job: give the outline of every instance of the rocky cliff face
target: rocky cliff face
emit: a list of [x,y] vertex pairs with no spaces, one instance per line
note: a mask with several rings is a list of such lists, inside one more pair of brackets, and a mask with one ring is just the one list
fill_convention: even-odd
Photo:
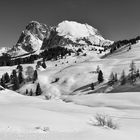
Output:
[[87,24],[83,24],[72,21],[64,21],[60,23],[55,27],[48,26],[44,24],[40,23],[36,21],[31,21],[26,27],[24,31],[23,30],[17,42],[8,52],[11,56],[17,56],[32,52],[34,52],[37,54],[39,54],[41,50],[43,50],[59,46],[64,47],[73,46],[70,48],[74,48],[78,46],[82,46],[82,47],[91,45],[94,46],[107,46],[113,43],[114,42],[105,39],[99,34],[98,30]]
[[99,33],[98,30],[87,24],[82,24],[72,21],[64,21],[59,24],[58,25],[54,30],[50,32],[50,36],[49,38],[45,38],[43,42],[42,49],[47,49],[47,47],[64,46],[69,45],[69,44],[73,46],[73,47],[80,46],[91,45],[104,46],[108,46],[113,43],[112,41],[104,39]]
[[8,53],[12,55],[13,56],[21,55],[26,53],[33,52],[33,51],[39,53],[40,47],[41,49],[42,43],[44,38],[48,38],[50,34],[50,27],[46,25],[35,21],[31,21],[26,27],[24,31],[23,30],[18,40],[16,45],[9,50]]

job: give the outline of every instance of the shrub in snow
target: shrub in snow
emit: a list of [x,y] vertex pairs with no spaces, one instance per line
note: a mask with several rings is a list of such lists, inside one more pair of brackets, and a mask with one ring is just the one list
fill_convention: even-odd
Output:
[[95,122],[92,121],[91,124],[95,126],[99,126],[113,129],[117,129],[118,127],[116,123],[114,123],[111,117],[107,115],[100,114],[96,114],[95,118]]
[[45,99],[48,100],[52,98],[48,95],[45,95]]
[[35,128],[35,129],[40,130],[46,132],[50,130],[50,128],[48,127],[42,127],[38,126],[36,127]]

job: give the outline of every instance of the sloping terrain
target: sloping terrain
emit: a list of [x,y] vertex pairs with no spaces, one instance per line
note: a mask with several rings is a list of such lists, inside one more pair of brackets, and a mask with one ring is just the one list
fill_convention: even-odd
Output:
[[[128,96],[128,93],[110,94],[88,95],[80,96],[66,97],[71,101],[79,105],[75,105],[72,103],[66,103],[59,100],[52,100],[48,101],[34,97],[30,97],[24,96],[8,90],[0,91],[0,136],[2,140],[16,140],[14,139],[23,140],[41,140],[39,139],[46,140],[44,139],[53,140],[59,140],[57,139],[66,140],[92,140],[93,138],[97,140],[108,139],[112,139],[116,140],[120,139],[134,140],[138,140],[140,135],[139,133],[140,115],[139,111],[140,105],[140,98],[139,93],[130,93]],[[97,127],[90,124],[91,118],[94,122],[94,117],[98,113],[107,114],[112,117],[119,127],[115,130],[104,128]]]
[[[129,65],[132,60],[134,60],[138,69],[139,67],[139,61],[140,41],[136,44],[131,46],[131,51],[125,45],[112,54],[107,55],[102,60],[100,57],[107,52],[102,54],[89,50],[91,46],[84,50],[85,55],[77,55],[73,54],[62,59],[46,61],[47,69],[38,69],[38,81],[40,84],[44,94],[38,97],[23,96],[26,89],[35,88],[35,83],[26,83],[19,91],[21,94],[8,90],[4,90],[0,91],[0,138],[3,140],[16,140],[14,139],[23,140],[38,140],[42,139],[55,140],[61,139],[62,140],[90,140],[94,139],[98,140],[107,139],[120,140],[124,139],[131,140],[139,140],[140,134],[139,135],[140,123],[140,96],[139,92],[111,93],[102,93],[92,94],[91,83],[97,81],[97,75],[96,70],[98,65],[103,72],[104,78],[104,83],[94,87],[97,89],[101,87],[108,81],[109,76],[112,71],[117,73],[119,77],[123,69],[127,74],[129,71]],[[95,119],[94,118],[97,113],[105,114],[109,115],[118,126],[117,130],[112,130],[108,128],[103,128],[95,126],[90,122],[94,123]],[[12,67],[0,67],[0,73],[1,75],[7,71],[7,69],[9,74],[16,66]],[[33,64],[27,64],[23,65],[23,73],[29,65],[35,68],[36,62]],[[48,95],[52,97],[50,100],[46,100],[44,95]]]

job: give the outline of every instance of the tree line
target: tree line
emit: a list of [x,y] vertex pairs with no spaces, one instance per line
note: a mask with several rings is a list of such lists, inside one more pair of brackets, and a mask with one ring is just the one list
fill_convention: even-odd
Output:
[[[123,40],[117,41],[112,44],[109,46],[110,50],[110,53],[112,53],[119,48],[125,45],[128,45],[130,47],[130,45],[136,44],[139,39],[140,41],[140,36],[135,37],[137,38],[127,40]],[[130,48],[130,49],[131,49],[132,48]]]
[[[112,71],[107,82],[108,87],[109,86],[118,85],[122,85],[122,86],[128,83],[132,85],[136,85],[135,84],[137,81],[138,80],[140,79],[140,74],[139,70],[136,66],[134,61],[133,60],[130,64],[129,69],[129,73],[126,75],[125,71],[123,69],[121,75],[118,79],[118,74],[113,72]],[[104,79],[103,73],[99,66],[98,65],[96,72],[97,74],[98,72],[97,81],[96,83],[91,83],[91,89],[94,90],[96,85],[103,83]]]
[[38,55],[37,54],[29,53],[26,55],[28,56],[24,55],[16,57],[12,57],[8,54],[7,53],[3,53],[1,57],[0,55],[0,66],[11,66],[21,64],[29,64],[34,63],[35,60],[42,58],[45,60],[53,60],[51,59],[58,60],[56,59],[60,58],[62,59],[65,55],[69,54],[67,55],[71,55],[72,52],[73,51],[66,48],[58,46],[59,47],[52,48],[48,48],[50,49],[45,50]]
[[[23,69],[22,65],[18,64],[20,65],[17,65],[16,69],[14,69],[10,75],[7,72],[3,74],[1,78],[0,79],[0,85],[5,88],[12,89],[10,90],[17,91],[22,86],[26,83],[30,82],[35,83],[37,81],[38,77],[38,75],[37,70],[34,70],[33,67],[29,66],[28,65],[27,69],[25,73],[26,75],[26,79],[23,75]],[[37,83],[36,87],[36,91],[34,92],[33,93],[32,88],[29,92],[27,88],[25,94],[25,95],[34,96],[38,96],[42,94],[42,91],[39,83]]]
[[116,83],[119,83],[121,85],[125,85],[127,83],[131,83],[129,84],[134,85],[139,78],[140,80],[140,76],[139,69],[137,69],[135,64],[133,60],[130,64],[129,69],[129,73],[126,75],[124,70],[123,70],[119,79],[118,80],[117,73],[115,73],[111,72],[108,82],[109,87],[110,86],[112,86]]

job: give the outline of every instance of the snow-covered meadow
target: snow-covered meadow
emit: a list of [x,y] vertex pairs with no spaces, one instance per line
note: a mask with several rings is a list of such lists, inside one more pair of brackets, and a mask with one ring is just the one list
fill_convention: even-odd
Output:
[[[3,140],[51,140],[99,140],[125,140],[123,139],[132,140],[139,140],[140,135],[139,131],[140,127],[140,92],[118,93],[100,93],[92,94],[90,87],[91,82],[97,82],[97,74],[95,72],[98,65],[103,72],[105,81],[106,82],[111,72],[112,71],[116,71],[119,77],[123,69],[128,72],[130,61],[135,60],[138,69],[140,65],[139,61],[140,43],[133,46],[132,50],[128,52],[125,48],[101,60],[95,52],[86,51],[87,56],[68,56],[67,58],[55,61],[46,61],[47,68],[38,70],[38,81],[40,84],[43,91],[43,95],[36,97],[21,95],[27,89],[31,88],[35,89],[34,83],[26,84],[19,90],[20,94],[6,89],[0,91],[0,139]],[[116,130],[104,127],[100,127],[93,125],[96,114],[102,114],[109,115],[118,126]],[[10,73],[15,67],[0,67],[0,75],[6,72]],[[46,100],[44,95],[49,95],[53,97],[49,100]],[[28,65],[27,64],[23,65],[24,71]],[[35,64],[31,65],[35,68]]]

